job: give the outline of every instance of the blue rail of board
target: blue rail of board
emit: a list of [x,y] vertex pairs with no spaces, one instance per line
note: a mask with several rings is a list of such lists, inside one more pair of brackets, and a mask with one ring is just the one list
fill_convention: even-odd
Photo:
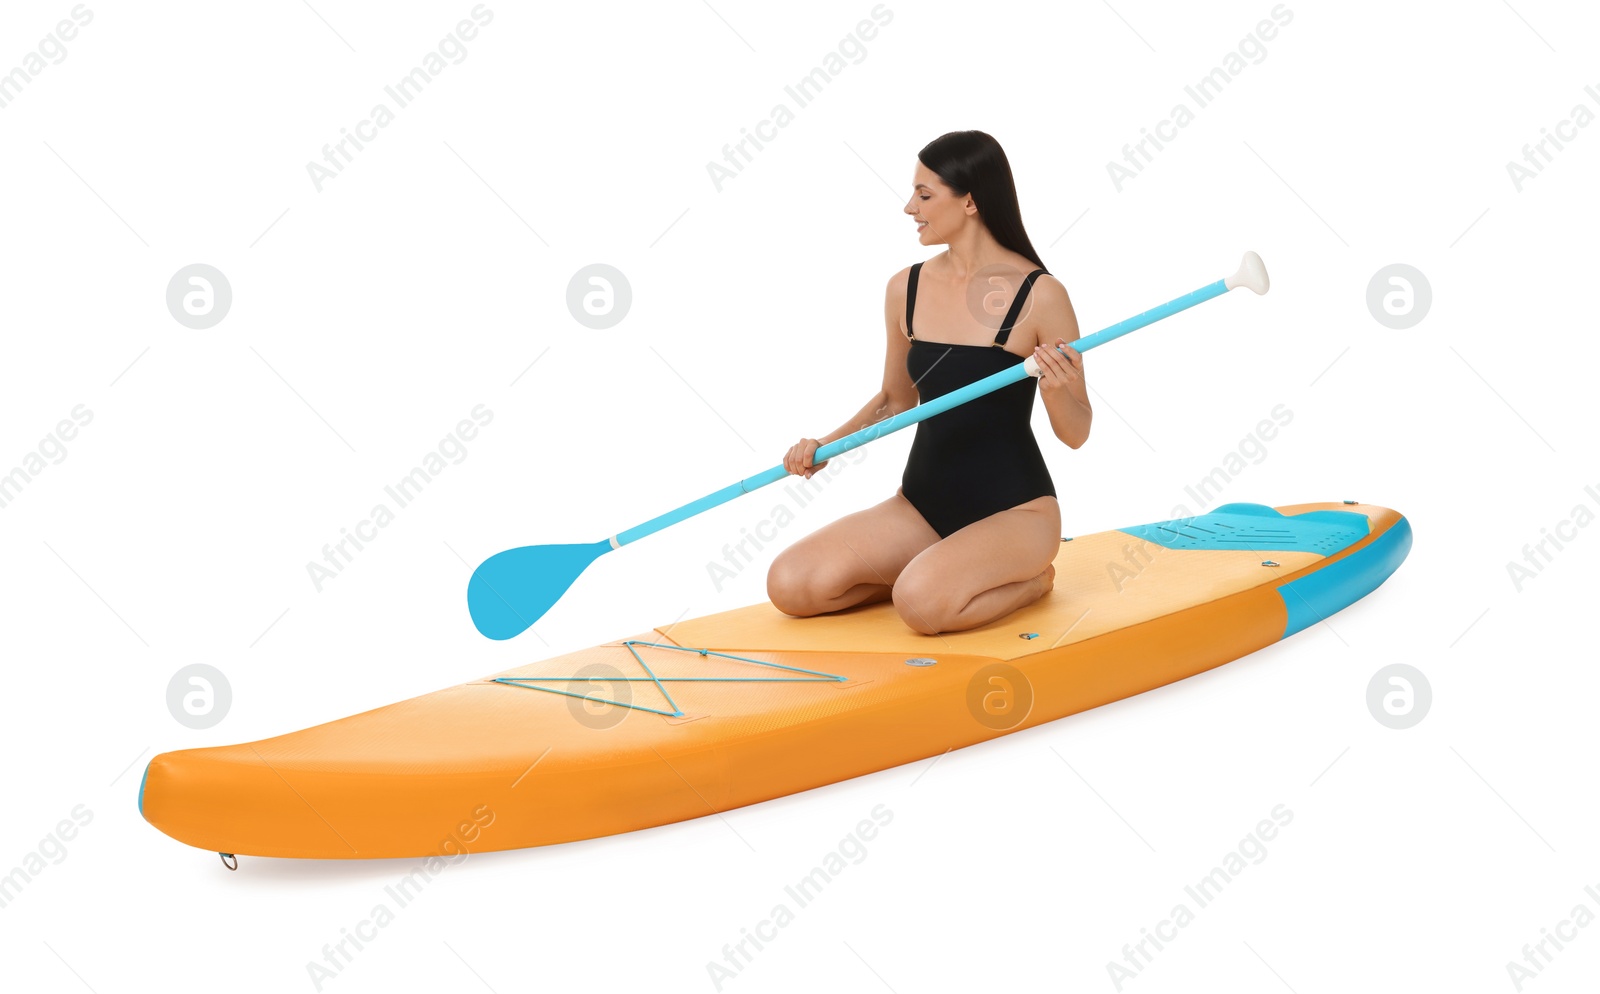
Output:
[[1408,520],[1402,517],[1384,533],[1363,549],[1277,588],[1289,615],[1282,638],[1290,636],[1334,614],[1365,596],[1385,581],[1406,557],[1413,543],[1412,530]]

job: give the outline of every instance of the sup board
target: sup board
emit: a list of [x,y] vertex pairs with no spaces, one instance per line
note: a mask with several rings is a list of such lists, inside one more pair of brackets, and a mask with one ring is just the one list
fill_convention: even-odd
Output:
[[188,845],[221,853],[323,859],[438,856],[529,847],[600,837],[705,816],[942,754],[1172,683],[1263,648],[1319,622],[1376,589],[1404,560],[1412,542],[1409,522],[1395,510],[1347,501],[1279,507],[1234,502],[1195,516],[1062,539],[1053,590],[1035,603],[978,629],[930,636],[908,629],[888,601],[812,618],[792,618],[763,603],[684,621],[292,733],[250,743],[164,753],[150,760],[140,786],[139,811],[157,829]]

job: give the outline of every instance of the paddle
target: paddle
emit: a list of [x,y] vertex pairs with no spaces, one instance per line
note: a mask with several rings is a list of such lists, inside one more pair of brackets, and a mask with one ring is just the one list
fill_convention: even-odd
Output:
[[[499,641],[517,636],[538,620],[561,596],[591,562],[607,552],[788,476],[782,464],[723,488],[596,543],[523,546],[498,553],[481,563],[468,582],[468,605],[474,625],[483,635]],[[1039,372],[1034,357],[816,449],[812,462],[820,463],[881,437]],[[1071,343],[1075,350],[1082,353],[1241,286],[1263,295],[1270,286],[1264,264],[1255,252],[1246,252],[1236,273]]]

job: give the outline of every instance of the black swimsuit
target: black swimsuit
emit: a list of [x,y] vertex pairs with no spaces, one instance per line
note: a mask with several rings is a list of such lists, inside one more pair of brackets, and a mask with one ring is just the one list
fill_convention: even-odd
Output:
[[[1055,496],[1055,490],[1030,424],[1036,385],[1035,377],[1027,377],[920,422],[903,472],[901,492],[942,538],[973,522],[1041,496]],[[1026,360],[1003,347],[1035,279],[1046,271],[1038,269],[1026,276],[991,346],[978,346],[917,340],[911,332],[920,262],[911,267],[907,291],[906,326],[911,345],[906,364],[922,403]]]

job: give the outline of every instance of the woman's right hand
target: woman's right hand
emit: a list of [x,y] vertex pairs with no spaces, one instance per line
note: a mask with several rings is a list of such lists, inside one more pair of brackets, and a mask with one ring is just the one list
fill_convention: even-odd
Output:
[[812,460],[816,451],[820,444],[818,440],[813,438],[803,438],[789,449],[783,458],[783,465],[786,471],[793,475],[801,475],[808,479],[817,471],[827,465],[826,461],[813,465]]

